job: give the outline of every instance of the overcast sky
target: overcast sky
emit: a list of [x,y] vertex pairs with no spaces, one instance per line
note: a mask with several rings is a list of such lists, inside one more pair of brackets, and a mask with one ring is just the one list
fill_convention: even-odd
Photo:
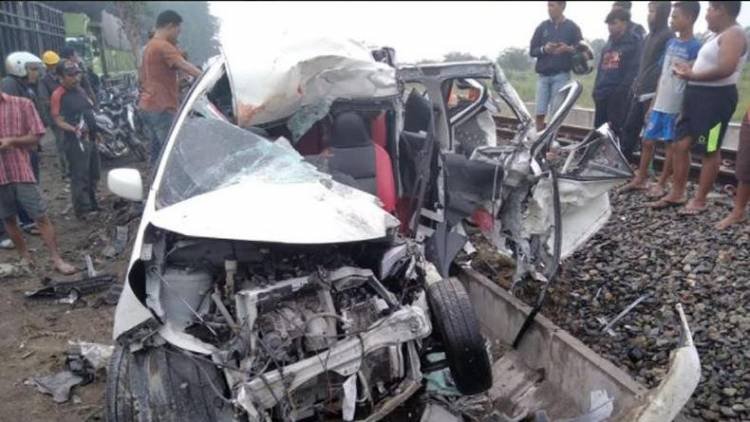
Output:
[[[240,37],[247,40],[248,54],[252,54],[252,44],[259,42],[271,42],[286,31],[313,36],[345,37],[380,46],[385,45],[395,47],[399,62],[411,62],[423,59],[442,59],[444,54],[453,51],[469,52],[476,56],[485,55],[494,59],[500,50],[512,46],[527,48],[535,27],[547,17],[546,2],[462,2],[210,2],[211,12],[219,17],[222,24],[222,36]],[[603,20],[611,6],[611,2],[568,1],[566,16],[580,25],[585,39],[607,38],[607,30]],[[635,1],[632,10],[633,20],[646,27],[647,1]],[[744,26],[750,26],[750,1],[744,1],[739,21]],[[701,14],[696,26],[696,32],[706,31],[705,12],[708,2],[701,2]]]

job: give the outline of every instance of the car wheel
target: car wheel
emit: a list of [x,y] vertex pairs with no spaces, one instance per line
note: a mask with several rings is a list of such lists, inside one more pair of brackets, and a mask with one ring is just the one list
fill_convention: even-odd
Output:
[[106,391],[106,409],[108,422],[161,421],[233,421],[233,407],[220,394],[225,394],[226,387],[222,375],[212,363],[193,358],[168,346],[152,348],[132,353],[117,344],[109,364]]
[[430,285],[427,290],[427,295],[433,322],[444,348],[448,365],[457,388],[462,394],[469,395],[484,392],[492,386],[492,373],[490,361],[483,337],[480,332],[479,323],[464,286],[456,278],[449,278]]

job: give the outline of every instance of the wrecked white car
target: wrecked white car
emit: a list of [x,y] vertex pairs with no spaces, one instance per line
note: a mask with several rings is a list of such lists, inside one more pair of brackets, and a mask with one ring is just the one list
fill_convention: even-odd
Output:
[[[154,420],[380,420],[421,389],[423,368],[448,367],[459,391],[468,395],[486,391],[492,383],[489,355],[474,311],[462,284],[453,277],[453,259],[466,243],[464,224],[477,224],[499,250],[513,256],[518,264],[516,279],[550,273],[560,259],[587,240],[609,216],[607,189],[631,174],[606,126],[572,149],[558,148],[555,160],[546,160],[557,129],[581,91],[575,82],[560,92],[559,107],[546,132],[536,135],[524,106],[495,64],[481,62],[393,68],[389,50],[373,53],[355,43],[320,40],[278,48],[249,64],[244,46],[236,39],[196,82],[176,118],[151,185],[115,320],[114,335],[117,345],[108,374],[107,407],[109,421]],[[109,172],[108,188],[122,197],[142,201],[141,177],[135,170],[120,169]],[[521,122],[514,140],[497,140],[492,114],[509,109]],[[437,350],[445,353],[444,362],[426,361],[426,354]]]

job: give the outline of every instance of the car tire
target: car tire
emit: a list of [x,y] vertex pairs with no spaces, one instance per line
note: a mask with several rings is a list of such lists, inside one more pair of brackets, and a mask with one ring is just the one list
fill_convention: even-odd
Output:
[[492,373],[489,355],[485,345],[484,339],[480,332],[479,323],[464,286],[456,278],[449,278],[430,285],[427,290],[427,295],[434,326],[443,345],[448,365],[457,388],[462,394],[469,395],[481,393],[490,388],[492,384]]
[[213,364],[193,358],[168,346],[156,347],[132,353],[117,344],[109,363],[106,390],[106,421],[111,422],[132,422],[146,420],[156,422],[198,421],[202,422],[217,421],[234,421],[232,406],[217,396],[218,392],[224,393],[225,383],[222,375]]

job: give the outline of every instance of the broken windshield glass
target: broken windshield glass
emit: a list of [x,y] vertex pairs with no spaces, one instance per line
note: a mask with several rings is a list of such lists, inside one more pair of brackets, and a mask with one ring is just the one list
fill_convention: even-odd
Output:
[[325,174],[318,172],[314,166],[306,162],[288,143],[280,141],[272,142],[256,134],[220,120],[200,117],[189,117],[182,126],[168,158],[157,197],[157,208],[169,206],[192,197],[240,183],[251,181],[280,184],[330,180]]

